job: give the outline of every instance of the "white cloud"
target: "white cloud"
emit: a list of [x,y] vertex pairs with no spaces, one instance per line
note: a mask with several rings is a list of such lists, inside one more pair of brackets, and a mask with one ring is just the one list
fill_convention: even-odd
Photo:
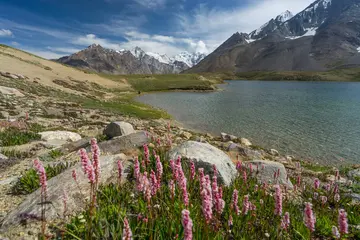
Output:
[[167,0],[134,0],[136,3],[146,8],[153,9],[161,8],[165,6]]
[[48,46],[47,49],[51,50],[51,51],[63,53],[72,54],[76,52],[78,52],[82,49],[73,48],[61,47],[52,47]]
[[88,46],[92,44],[98,44],[106,48],[117,50],[125,49],[129,50],[134,48],[138,46],[145,51],[153,52],[157,52],[162,54],[166,54],[170,56],[176,55],[182,51],[198,51],[204,53],[208,53],[208,49],[203,41],[196,41],[189,38],[176,38],[171,36],[157,35],[151,35],[133,31],[131,32],[127,32],[126,35],[127,42],[123,42],[117,43],[113,41],[99,37],[94,34],[88,34],[84,36],[81,36],[71,41],[74,44],[82,46]]
[[112,42],[106,39],[100,38],[98,37],[94,34],[88,34],[84,36],[81,36],[73,40],[72,43],[77,45],[84,46],[88,46],[94,44],[98,44],[106,48],[115,49],[113,50],[118,50],[122,49],[119,44],[115,43]]
[[45,51],[37,49],[23,49],[23,50],[31,53],[38,56],[48,59],[57,59],[64,56],[65,55],[55,53],[50,51]]
[[13,34],[10,30],[4,29],[0,29],[0,37],[9,37],[13,36]]
[[227,9],[209,8],[207,5],[203,4],[193,11],[189,13],[185,13],[177,15],[180,28],[179,34],[185,37],[191,36],[192,37],[199,38],[203,41],[213,50],[228,38],[236,31],[249,33],[286,10],[290,10],[294,13],[297,13],[305,8],[315,0],[256,0],[250,0],[246,6],[242,6],[234,9]]

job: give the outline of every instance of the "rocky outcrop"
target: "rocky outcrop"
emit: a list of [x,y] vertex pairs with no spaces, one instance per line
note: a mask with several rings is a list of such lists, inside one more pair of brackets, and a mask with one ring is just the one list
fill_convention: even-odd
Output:
[[[48,181],[48,196],[47,200],[50,204],[46,204],[46,218],[48,222],[55,219],[62,215],[63,211],[63,202],[62,198],[64,189],[68,193],[67,210],[67,214],[72,214],[77,213],[83,210],[86,198],[89,196],[90,190],[90,185],[87,178],[82,171],[81,165],[80,163],[53,178]],[[30,194],[23,203],[6,216],[1,226],[1,230],[5,230],[10,227],[15,227],[21,223],[19,222],[35,220],[32,218],[25,217],[28,216],[41,217],[41,208],[39,204],[40,194],[41,189],[38,190]],[[101,174],[100,183],[106,183],[116,177],[116,164],[118,160],[124,161],[124,166],[126,170],[130,165],[130,162],[126,161],[126,157],[123,153],[118,155],[106,156],[100,156]],[[78,178],[77,180],[78,184],[73,180],[72,175],[74,169],[77,173]],[[125,169],[124,178],[127,178],[127,172]]]
[[145,144],[150,142],[150,138],[148,138],[146,133],[145,131],[142,131],[138,132],[123,136],[114,138],[114,139],[108,141],[100,142],[98,145],[102,152],[109,154],[117,154],[124,151],[134,149],[142,146]]
[[0,94],[7,95],[12,95],[18,97],[24,97],[24,94],[23,94],[18,90],[14,88],[4,87],[5,86],[0,86]]
[[[283,164],[277,162],[261,160],[256,160],[254,161],[247,162],[247,166],[248,168],[250,163],[252,165],[252,169],[254,169],[253,174],[253,175],[257,177],[259,181],[268,183],[269,182],[273,183],[274,184],[276,183],[284,185],[291,189],[293,188],[293,186],[291,182],[288,178],[287,172]],[[279,173],[279,175],[275,180],[274,178],[274,173]],[[259,169],[259,173],[256,172],[256,169]]]
[[134,133],[135,131],[132,125],[131,124],[126,122],[121,121],[119,122],[113,122],[111,123],[104,129],[103,134],[107,136],[108,138],[112,138],[120,136],[128,135]]
[[229,185],[236,176],[237,175],[237,171],[234,164],[229,157],[229,156],[222,151],[207,143],[203,143],[192,141],[188,141],[170,150],[169,155],[169,159],[176,159],[179,155],[185,160],[190,160],[194,161],[196,168],[204,168],[206,174],[213,174],[213,165],[215,165],[218,171],[219,176],[219,180],[225,184],[225,185]]

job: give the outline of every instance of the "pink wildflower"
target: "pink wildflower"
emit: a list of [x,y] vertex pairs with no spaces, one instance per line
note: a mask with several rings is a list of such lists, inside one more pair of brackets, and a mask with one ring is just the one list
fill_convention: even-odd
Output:
[[275,185],[275,212],[274,210],[275,215],[277,215],[281,216],[282,214],[282,194],[281,189],[279,185]]
[[81,161],[82,168],[84,172],[84,174],[87,174],[87,166],[90,161],[87,154],[86,150],[82,148],[82,149],[79,150],[79,153]]
[[125,216],[124,222],[123,233],[122,240],[130,240],[134,239],[132,237],[132,232],[130,228],[129,223],[126,217]]
[[325,189],[326,191],[330,192],[331,188],[331,183],[330,185],[329,183],[325,185]]
[[337,202],[341,201],[340,200],[340,196],[339,193],[336,193],[334,196],[334,200]]
[[163,166],[161,162],[160,157],[159,155],[156,155],[156,177],[157,175],[158,184],[160,184],[163,173]]
[[234,209],[235,212],[238,216],[240,212],[238,205],[238,190],[235,189],[233,192],[232,196],[231,209]]
[[75,169],[73,170],[72,171],[72,177],[76,183],[77,181],[77,174]]
[[247,182],[247,175],[246,171],[243,171],[243,180],[246,185]]
[[170,180],[169,185],[169,187],[172,199],[174,198],[175,194],[175,185],[174,180]]
[[182,211],[182,225],[184,229],[184,240],[192,240],[192,231],[193,223],[190,217],[190,212],[186,209]]
[[117,161],[118,171],[118,176],[119,182],[121,180],[123,172],[123,165],[121,160],[119,160]]
[[256,211],[256,205],[251,202],[249,202],[249,210],[252,211]]
[[195,178],[196,170],[195,169],[195,165],[193,161],[190,161],[190,179],[194,180]]
[[308,202],[305,203],[304,216],[304,222],[307,228],[312,232],[316,231],[315,230],[315,225],[316,219],[313,213],[312,206],[312,204]]
[[217,176],[218,172],[218,171],[215,164],[213,164],[212,169],[213,167],[213,172],[214,176]]
[[340,235],[338,228],[336,226],[332,226],[332,233],[334,238],[336,239],[340,239],[341,236]]
[[339,229],[341,234],[347,234],[348,232],[348,225],[347,214],[344,209],[340,209],[339,211],[338,220]]
[[254,165],[250,164],[249,165],[250,174],[252,174],[253,170],[253,166]]
[[147,144],[145,144],[143,145],[144,151],[144,156],[146,164],[150,164],[150,154],[149,149]]
[[319,189],[320,185],[320,180],[317,178],[315,178],[314,183],[314,188],[315,190]]
[[100,164],[99,162],[100,150],[97,144],[97,140],[94,138],[91,139],[91,144],[92,158],[93,162],[92,162],[94,169],[96,181],[96,183],[98,183],[100,176]]
[[[216,212],[220,214],[222,213],[225,206],[225,202],[222,198],[222,188],[219,188],[217,184],[217,177],[215,174],[213,177],[212,189],[212,193],[213,203],[214,203]],[[220,192],[221,190],[221,194]]]
[[339,187],[337,183],[336,185],[335,183],[333,192],[335,193],[339,193]]
[[179,156],[176,162],[175,166],[176,170],[176,174],[175,176],[180,189],[182,193],[182,194],[183,201],[186,207],[187,206],[189,205],[189,198],[187,190],[187,180],[183,171],[181,164],[181,157]]
[[152,170],[151,169],[150,178],[151,190],[151,194],[152,196],[156,195],[158,183],[157,184],[157,179],[154,171]]
[[212,200],[212,196],[210,180],[208,175],[207,175],[203,178],[205,179],[203,184],[201,193],[202,201],[202,211],[204,215],[206,222],[209,223],[212,218],[212,213],[213,215],[212,209],[213,205]]
[[36,169],[37,173],[38,174],[41,188],[41,193],[46,199],[47,189],[47,178],[45,169],[42,164],[38,159],[35,159],[34,161],[34,165]]
[[135,179],[139,180],[140,174],[140,167],[138,157],[135,157],[134,164],[134,175]]
[[159,147],[161,144],[161,139],[159,138],[158,137],[156,142]]
[[289,228],[290,224],[290,217],[289,212],[286,212],[283,217],[281,223],[281,228],[287,230]]
[[241,161],[237,161],[236,166],[236,168],[240,173],[242,169],[242,162]]
[[249,195],[245,195],[243,200],[243,204],[242,213],[245,215],[247,215],[248,212],[250,207],[249,200]]

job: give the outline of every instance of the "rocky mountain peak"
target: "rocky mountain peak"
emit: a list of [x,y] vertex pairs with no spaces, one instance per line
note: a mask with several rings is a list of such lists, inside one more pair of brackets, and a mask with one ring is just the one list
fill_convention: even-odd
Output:
[[275,18],[275,21],[281,22],[285,22],[292,18],[294,16],[292,12],[288,10],[286,10],[286,11],[282,13]]

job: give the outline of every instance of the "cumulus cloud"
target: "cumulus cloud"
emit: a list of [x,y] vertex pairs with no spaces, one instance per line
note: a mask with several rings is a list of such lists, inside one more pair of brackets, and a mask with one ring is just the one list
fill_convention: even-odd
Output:
[[103,38],[98,37],[94,34],[88,34],[84,36],[81,36],[73,40],[72,43],[77,45],[84,46],[88,46],[92,44],[98,44],[106,48],[117,50],[127,49],[128,50],[139,47],[148,52],[157,52],[162,54],[166,53],[170,56],[176,55],[182,51],[188,51],[195,52],[208,53],[208,49],[206,45],[203,41],[196,41],[192,39],[188,38],[178,38],[170,36],[160,35],[151,35],[138,32],[132,31],[125,33],[126,42],[119,42],[119,43]]
[[213,50],[229,37],[236,31],[248,33],[258,28],[272,18],[287,10],[297,13],[305,8],[315,0],[298,0],[294,1],[284,0],[253,0],[248,2],[246,6],[241,6],[236,8],[226,9],[212,8],[205,4],[201,4],[197,8],[190,12],[178,14],[179,35],[196,37],[201,39]]
[[9,37],[13,36],[13,34],[10,30],[4,29],[0,29],[0,37]]
[[37,49],[28,49],[27,48],[23,49],[23,50],[31,53],[38,56],[48,59],[57,59],[62,57],[65,55],[60,54],[50,51],[45,51]]

